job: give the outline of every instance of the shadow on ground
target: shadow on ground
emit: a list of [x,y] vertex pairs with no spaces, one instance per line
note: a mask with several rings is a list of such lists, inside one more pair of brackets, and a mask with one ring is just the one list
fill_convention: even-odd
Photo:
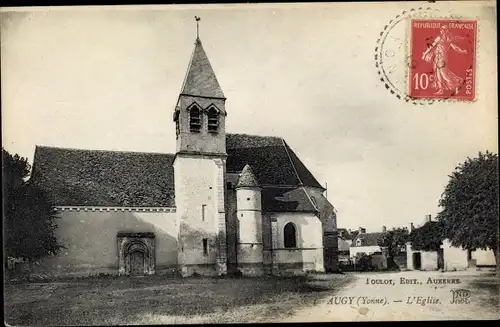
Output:
[[192,278],[184,279],[161,276],[153,276],[133,279],[125,277],[106,277],[56,281],[37,283],[22,283],[6,285],[5,292],[5,320],[11,325],[81,325],[152,324],[170,322],[166,317],[188,317],[211,315],[216,322],[232,321],[241,322],[254,319],[256,315],[262,318],[291,314],[295,309],[312,303],[316,298],[331,295],[352,280],[351,276],[335,275],[324,278],[304,277],[286,278],[271,277],[253,278]]

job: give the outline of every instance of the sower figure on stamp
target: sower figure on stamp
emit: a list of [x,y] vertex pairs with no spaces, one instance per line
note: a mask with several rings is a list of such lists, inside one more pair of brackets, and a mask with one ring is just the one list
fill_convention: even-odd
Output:
[[434,81],[433,79],[431,86],[438,91],[434,94],[442,94],[446,91],[453,91],[457,95],[459,87],[463,84],[463,79],[451,71],[448,64],[448,52],[450,48],[461,54],[466,54],[468,50],[462,49],[452,42],[457,40],[464,39],[463,37],[453,36],[448,29],[447,26],[441,26],[440,35],[436,37],[431,46],[426,49],[421,58],[427,62],[433,62]]

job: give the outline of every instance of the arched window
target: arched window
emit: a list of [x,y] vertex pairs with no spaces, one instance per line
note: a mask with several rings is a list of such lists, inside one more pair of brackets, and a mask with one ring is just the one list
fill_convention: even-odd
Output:
[[294,224],[293,223],[289,223],[285,225],[284,230],[284,247],[287,248],[296,248],[297,246],[296,232],[296,228]]
[[200,132],[201,128],[201,114],[200,110],[197,106],[193,106],[190,110],[190,131],[193,132]]
[[211,107],[208,111],[207,116],[208,114],[208,131],[211,132],[216,132],[218,131],[219,121],[219,114],[216,108]]

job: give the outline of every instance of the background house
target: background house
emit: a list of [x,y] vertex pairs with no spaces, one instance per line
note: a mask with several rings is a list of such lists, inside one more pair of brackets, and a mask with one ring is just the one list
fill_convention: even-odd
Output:
[[339,262],[347,263],[349,262],[350,254],[350,247],[352,243],[352,239],[358,234],[356,233],[353,235],[351,231],[344,228],[339,228],[337,229],[338,235],[338,258]]
[[[407,268],[411,270],[436,270],[440,269],[447,270],[465,270],[469,268],[495,267],[496,263],[494,254],[492,250],[483,250],[479,249],[474,251],[467,250],[452,246],[450,240],[444,239],[440,248],[436,251],[428,251],[414,250],[410,242],[407,243]],[[434,228],[437,228],[437,221],[432,219],[432,215],[426,215],[423,223],[419,228],[428,223]],[[410,225],[410,234],[415,228],[412,222]]]
[[387,269],[387,253],[386,249],[378,245],[378,241],[387,231],[386,227],[382,226],[382,232],[375,232],[367,233],[365,228],[359,227],[356,235],[353,239],[349,250],[351,259],[354,260],[358,255],[362,254],[371,255],[371,263],[372,267],[379,269]]
[[352,243],[350,246],[350,257],[355,257],[359,253],[364,253],[368,255],[376,253],[381,253],[382,251],[381,247],[378,244],[378,239],[383,236],[383,234],[387,231],[384,225],[381,232],[373,232],[367,233],[365,228],[359,227],[356,236],[352,239]]

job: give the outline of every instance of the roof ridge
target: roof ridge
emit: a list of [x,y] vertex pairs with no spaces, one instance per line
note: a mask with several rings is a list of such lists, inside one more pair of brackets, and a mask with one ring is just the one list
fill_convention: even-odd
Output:
[[274,138],[282,140],[284,140],[283,137],[270,135],[259,135],[255,134],[241,133],[226,133],[226,135],[244,136],[249,136],[265,138]]
[[[302,180],[301,180],[297,170],[290,155],[288,151],[287,145],[284,139],[282,139],[282,142],[285,149],[285,151],[289,160],[289,161],[291,164],[295,173],[295,174],[299,181],[299,185],[302,186],[303,186],[303,184]],[[309,200],[311,201],[310,198]]]
[[52,149],[59,150],[70,150],[74,151],[91,152],[101,152],[116,153],[137,154],[163,155],[169,155],[173,156],[176,155],[172,153],[156,152],[135,151],[129,150],[118,150],[96,149],[86,149],[67,147],[50,146],[42,145],[35,145],[35,152],[40,148]]

